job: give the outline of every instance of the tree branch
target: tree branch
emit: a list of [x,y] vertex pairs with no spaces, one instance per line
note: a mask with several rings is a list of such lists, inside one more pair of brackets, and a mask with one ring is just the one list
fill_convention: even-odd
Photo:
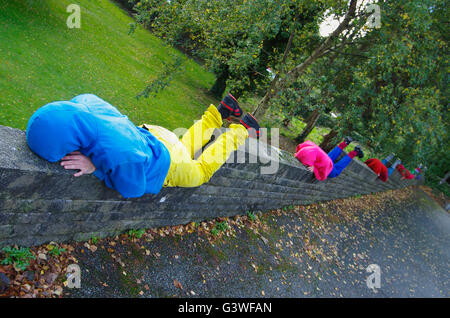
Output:
[[351,56],[359,57],[367,59],[369,59],[369,57],[361,54],[351,53],[342,52],[332,48],[330,48],[326,51],[328,52],[329,51],[344,55]]
[[313,52],[304,62],[298,65],[288,72],[287,78],[291,79],[297,77],[310,65],[319,57],[321,56],[323,52],[331,46],[333,41],[348,27],[352,19],[355,15],[357,0],[351,0],[348,11],[345,16],[344,20],[340,23],[338,27],[333,31],[331,35],[327,37],[325,41],[317,48]]

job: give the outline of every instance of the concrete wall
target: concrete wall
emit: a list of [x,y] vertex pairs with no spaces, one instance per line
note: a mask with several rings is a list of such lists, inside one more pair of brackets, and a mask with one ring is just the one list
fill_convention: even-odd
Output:
[[[270,147],[253,139],[235,153],[228,162],[213,177],[209,183],[197,188],[165,188],[157,195],[146,195],[137,199],[125,199],[117,192],[108,188],[93,176],[73,177],[73,172],[66,171],[60,165],[49,163],[37,157],[28,148],[23,131],[0,125],[0,246],[15,244],[27,246],[52,241],[86,240],[94,236],[102,237],[119,233],[127,230],[180,224],[223,216],[231,216],[257,210],[266,210],[291,205],[299,205],[404,187],[416,184],[415,180],[402,180],[396,171],[385,184],[364,164],[355,159],[338,178],[319,181],[290,154]],[[276,172],[268,174],[272,170]]]

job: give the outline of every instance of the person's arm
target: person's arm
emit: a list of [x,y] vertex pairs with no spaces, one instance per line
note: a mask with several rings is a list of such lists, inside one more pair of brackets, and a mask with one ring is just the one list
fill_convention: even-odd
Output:
[[146,186],[146,178],[143,164],[139,163],[128,163],[120,165],[107,174],[103,174],[100,170],[96,170],[96,168],[90,159],[90,158],[77,151],[69,154],[62,158],[61,165],[68,170],[80,170],[73,176],[78,177],[87,174],[93,174],[97,177],[104,180],[107,186],[116,190],[126,198],[139,197],[145,194]]
[[100,169],[96,169],[93,173],[93,175],[99,179],[101,181],[103,181],[105,177],[105,175]]
[[106,174],[104,181],[107,186],[116,190],[124,197],[127,198],[139,197],[145,194],[146,186],[146,177],[145,173],[144,164],[140,163],[125,163],[127,164],[122,164],[113,169],[110,173]]

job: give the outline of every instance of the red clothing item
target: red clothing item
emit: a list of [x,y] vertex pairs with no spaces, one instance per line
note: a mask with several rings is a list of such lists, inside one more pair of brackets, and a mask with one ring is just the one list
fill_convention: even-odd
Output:
[[403,177],[406,169],[404,166],[405,165],[399,164],[396,168],[399,173],[400,173]]
[[317,179],[321,181],[326,179],[328,175],[329,175],[333,168],[333,163],[329,156],[317,145],[310,141],[307,141],[298,145],[296,151],[295,156],[302,164],[314,167],[314,173]]
[[403,178],[408,179],[414,179],[414,175],[409,172],[404,166],[405,165],[399,164],[396,168],[402,176]]
[[346,141],[342,141],[338,146],[341,150],[344,150],[348,145],[344,142]]
[[379,176],[379,177],[382,181],[386,182],[388,178],[388,172],[387,168],[380,160],[375,158],[371,158],[364,162]]
[[405,174],[404,178],[405,176],[405,179],[414,179],[415,177],[414,175],[409,172],[411,171],[406,170]]
[[349,152],[348,155],[351,159],[352,159],[357,156],[357,152],[354,150],[353,150]]

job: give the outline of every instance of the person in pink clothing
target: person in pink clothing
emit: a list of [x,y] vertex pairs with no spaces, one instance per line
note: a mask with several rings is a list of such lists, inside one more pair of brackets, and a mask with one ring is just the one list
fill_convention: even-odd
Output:
[[337,160],[337,159],[342,152],[352,141],[351,137],[346,137],[343,141],[327,154],[318,146],[311,141],[307,141],[297,146],[295,157],[306,166],[309,170],[313,172],[318,180],[322,181],[328,178],[333,178],[338,176],[342,171],[351,161],[356,156],[363,157],[363,153],[360,147],[356,146],[354,150],[350,152],[338,162],[334,164],[333,161]]
[[333,163],[329,156],[317,145],[310,141],[307,141],[303,143],[298,145],[296,149],[295,157],[307,167],[311,171],[315,174],[316,178],[321,181],[326,179],[328,175],[333,169]]

